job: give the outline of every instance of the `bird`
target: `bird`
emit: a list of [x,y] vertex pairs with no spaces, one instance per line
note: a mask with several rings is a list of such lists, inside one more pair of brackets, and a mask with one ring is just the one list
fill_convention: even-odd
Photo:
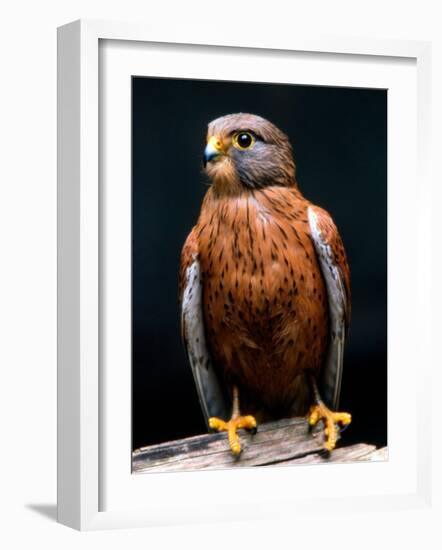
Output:
[[292,146],[287,135],[269,120],[255,114],[237,113],[219,117],[208,124],[203,166],[209,185],[202,202],[199,215],[182,248],[179,273],[179,289],[182,337],[194,378],[201,407],[209,430],[226,433],[231,453],[238,457],[242,451],[239,429],[256,432],[258,423],[304,415],[311,429],[322,420],[324,452],[329,453],[336,447],[340,428],[351,423],[351,413],[338,411],[343,365],[344,349],[351,309],[350,272],[342,239],[330,214],[304,197],[298,183]]

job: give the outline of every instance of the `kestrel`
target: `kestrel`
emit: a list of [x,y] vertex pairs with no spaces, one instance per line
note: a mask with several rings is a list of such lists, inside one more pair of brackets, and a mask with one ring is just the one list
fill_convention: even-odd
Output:
[[306,414],[311,427],[322,420],[325,428],[324,448],[330,452],[336,445],[339,425],[348,425],[352,419],[349,413],[337,412],[342,376],[344,343],[350,314],[350,293],[349,270],[342,241],[331,216],[324,210],[308,201],[299,190],[291,145],[286,135],[269,121],[256,115],[239,113],[224,116],[209,123],[203,165],[211,183],[204,198],[198,220],[185,242],[181,255],[180,286],[182,333],[204,415],[210,429],[227,432],[232,453],[239,455],[241,447],[237,429],[255,430],[259,422]]

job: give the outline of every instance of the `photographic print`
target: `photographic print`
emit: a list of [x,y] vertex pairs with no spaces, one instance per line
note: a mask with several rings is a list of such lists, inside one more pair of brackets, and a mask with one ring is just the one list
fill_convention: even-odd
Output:
[[132,471],[139,473],[387,459],[387,90],[285,84],[132,77]]

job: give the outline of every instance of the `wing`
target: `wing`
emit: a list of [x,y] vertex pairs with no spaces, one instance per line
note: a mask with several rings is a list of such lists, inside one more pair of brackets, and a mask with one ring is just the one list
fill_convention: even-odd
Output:
[[203,292],[201,272],[198,256],[198,244],[195,230],[193,230],[188,237],[184,246],[181,257],[180,280],[181,324],[182,337],[193,374],[201,406],[207,423],[209,417],[216,416],[223,418],[228,418],[228,403],[219,380],[212,363],[206,340],[203,309]]
[[324,210],[311,204],[308,209],[308,216],[312,238],[327,290],[329,311],[330,336],[327,354],[320,381],[320,392],[327,405],[334,410],[338,408],[342,376],[345,339],[350,318],[351,299],[350,290],[350,275],[343,244],[337,229],[329,214]]

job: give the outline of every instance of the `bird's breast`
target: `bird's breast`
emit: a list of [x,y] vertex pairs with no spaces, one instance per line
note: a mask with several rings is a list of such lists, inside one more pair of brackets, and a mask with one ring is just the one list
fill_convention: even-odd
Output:
[[324,293],[322,278],[308,231],[305,208],[301,205],[287,204],[286,211],[281,207],[275,210],[270,202],[260,201],[254,197],[227,199],[212,206],[200,222],[200,261],[204,277],[204,285],[208,308],[213,304],[222,301],[224,312],[230,310],[234,304],[243,304],[243,310],[253,308],[257,314],[266,312],[271,314],[276,305],[284,305],[288,312],[301,291],[304,296]]
[[252,363],[263,372],[286,367],[290,362],[292,371],[304,361],[317,365],[326,342],[327,312],[325,288],[309,234],[306,216],[306,206],[290,194],[286,202],[278,195],[278,201],[270,201],[265,193],[260,201],[255,195],[246,198],[228,199],[210,204],[202,211],[198,226],[200,261],[203,277],[203,306],[208,337],[215,359],[226,368],[236,370],[246,380],[252,378],[250,367]]

